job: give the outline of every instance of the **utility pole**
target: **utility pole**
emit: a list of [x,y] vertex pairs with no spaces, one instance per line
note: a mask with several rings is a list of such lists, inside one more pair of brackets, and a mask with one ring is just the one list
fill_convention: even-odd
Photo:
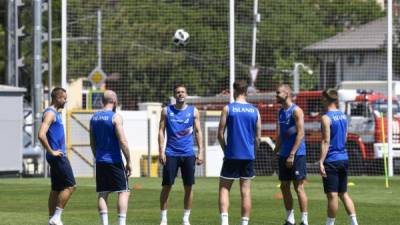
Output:
[[234,101],[233,91],[233,86],[235,79],[235,0],[229,0],[229,46],[230,76],[229,82],[230,98],[230,102]]
[[7,29],[7,43],[8,47],[7,56],[7,73],[6,84],[13,86],[19,86],[19,68],[25,65],[23,63],[24,57],[19,58],[19,38],[24,36],[23,30],[25,26],[19,27],[18,16],[18,8],[24,5],[22,0],[8,0],[8,4]]
[[257,89],[255,88],[255,84],[254,84],[258,74],[259,70],[256,66],[256,52],[257,32],[257,23],[259,23],[261,19],[260,15],[258,12],[258,0],[254,0],[253,11],[253,23],[252,42],[252,49],[251,66],[249,71],[250,73],[250,81],[251,81],[249,86],[248,91],[253,93],[257,92]]
[[41,121],[42,99],[43,90],[42,79],[42,0],[33,0],[34,29],[33,30],[33,44],[34,48],[33,55],[33,71],[32,96],[33,110],[32,114],[34,119],[33,140],[34,146],[38,145],[38,132]]
[[52,0],[48,0],[48,29],[47,33],[48,41],[48,93],[48,98],[49,106],[51,101],[51,97],[50,93],[53,85],[52,82]]

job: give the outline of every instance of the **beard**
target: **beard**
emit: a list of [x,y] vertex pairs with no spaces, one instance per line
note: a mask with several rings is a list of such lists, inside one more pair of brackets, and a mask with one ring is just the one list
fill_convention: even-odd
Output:
[[283,104],[283,102],[284,104],[287,98],[285,97],[286,98],[279,97],[275,98],[277,99],[277,103]]
[[176,102],[179,103],[184,103],[185,102],[185,98],[176,98]]

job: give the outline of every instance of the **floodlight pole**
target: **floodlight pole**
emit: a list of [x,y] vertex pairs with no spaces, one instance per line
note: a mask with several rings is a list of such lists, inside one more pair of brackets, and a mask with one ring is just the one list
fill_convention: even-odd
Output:
[[19,38],[24,36],[23,30],[25,26],[19,27],[18,9],[19,7],[24,5],[22,0],[8,0],[7,19],[7,43],[8,47],[7,52],[7,75],[6,84],[9,85],[19,87],[19,68],[24,66],[23,61],[23,57],[19,59]]
[[393,71],[392,64],[392,55],[393,33],[392,29],[393,17],[392,8],[393,4],[392,0],[388,0],[387,3],[387,9],[388,17],[387,15],[388,23],[388,33],[387,38],[388,36],[387,45],[387,72],[388,70],[387,80],[388,88],[387,86],[388,92],[388,100],[387,117],[388,123],[387,128],[388,146],[387,151],[388,149],[388,174],[389,176],[393,176],[393,162],[392,139],[392,132],[393,128],[392,126],[393,122],[392,107],[393,107],[392,102],[393,96],[392,75]]
[[[68,91],[67,76],[67,0],[61,0],[61,87]],[[66,110],[62,110],[62,119],[65,124],[66,122],[67,117],[66,113]],[[66,126],[64,126],[64,132],[66,135]],[[67,148],[67,157],[69,157],[68,152],[69,151]],[[70,140],[65,140],[68,141]]]
[[32,82],[33,111],[34,127],[33,140],[34,146],[39,145],[38,139],[38,135],[39,127],[41,123],[42,97],[42,53],[42,26],[41,22],[42,18],[42,0],[34,0],[33,3],[34,27],[33,44],[34,45],[33,70],[34,74]]
[[229,81],[230,102],[234,102],[234,95],[233,84],[235,80],[235,30],[235,1],[233,0],[229,0],[229,38],[230,68],[230,83]]
[[52,25],[52,0],[48,0],[48,102],[50,103],[48,103],[50,106],[51,98],[50,93],[53,85],[52,78],[53,71],[52,68]]
[[62,88],[66,89],[67,87],[67,0],[62,0],[61,5],[61,84]]
[[[38,133],[41,122],[42,98],[43,91],[42,78],[42,0],[34,0],[33,3],[34,29],[33,27],[33,68],[32,91],[32,100],[33,132],[33,137],[32,146],[35,148],[39,146]],[[47,170],[45,152],[43,152],[43,172],[44,177],[47,177]]]

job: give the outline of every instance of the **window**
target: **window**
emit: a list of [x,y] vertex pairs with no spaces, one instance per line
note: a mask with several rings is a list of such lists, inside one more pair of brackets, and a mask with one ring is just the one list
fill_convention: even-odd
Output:
[[[387,101],[379,100],[372,103],[372,108],[380,113],[384,113],[383,114],[385,117],[387,113],[388,104],[387,106]],[[393,101],[392,105],[393,115],[400,113],[400,108],[398,102],[394,101]]]
[[351,55],[346,57],[346,63],[351,66],[361,66],[363,63],[363,55],[361,54],[353,54]]
[[368,107],[368,103],[366,102],[348,102],[347,106],[348,110],[347,111],[350,116],[354,116],[369,117],[370,115],[370,113]]

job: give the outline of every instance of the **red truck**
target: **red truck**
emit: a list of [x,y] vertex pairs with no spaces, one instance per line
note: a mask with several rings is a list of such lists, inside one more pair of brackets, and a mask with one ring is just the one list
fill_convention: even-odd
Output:
[[[350,173],[354,175],[361,174],[371,175],[383,173],[383,160],[382,128],[386,133],[387,121],[386,117],[387,101],[387,97],[382,94],[370,92],[351,90],[339,90],[340,100],[340,109],[344,111],[348,118],[349,123],[347,147],[350,163]],[[258,175],[270,175],[276,172],[277,167],[276,162],[276,158],[272,151],[276,138],[277,115],[280,105],[276,103],[275,91],[263,93],[249,94],[248,101],[257,106],[260,112],[262,120],[262,143],[260,148],[256,153],[256,170]],[[307,168],[310,173],[317,173],[321,139],[320,120],[322,110],[321,95],[321,91],[301,91],[296,96],[293,101],[303,109],[304,115],[305,136],[307,151]],[[195,105],[200,110],[220,110],[229,102],[229,96],[225,94],[209,97],[189,97],[188,102]],[[399,104],[397,100],[393,98],[393,129],[394,157],[400,157],[400,133]],[[384,128],[381,122],[382,112],[384,119]]]

